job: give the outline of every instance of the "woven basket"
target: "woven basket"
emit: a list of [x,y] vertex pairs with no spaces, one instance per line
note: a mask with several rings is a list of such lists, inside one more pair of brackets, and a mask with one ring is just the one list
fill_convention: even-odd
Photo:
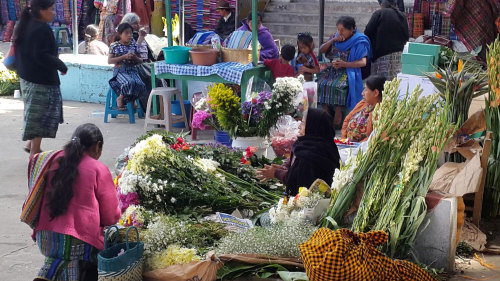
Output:
[[[231,49],[223,47],[222,48],[222,61],[225,62],[237,62],[241,64],[245,64],[245,65],[252,62],[252,49]],[[260,57],[260,46],[259,46],[257,54],[258,57]]]

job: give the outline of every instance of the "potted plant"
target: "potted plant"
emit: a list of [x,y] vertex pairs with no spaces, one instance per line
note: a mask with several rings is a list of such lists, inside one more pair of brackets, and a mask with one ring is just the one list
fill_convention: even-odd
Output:
[[303,82],[297,78],[288,77],[276,79],[272,92],[268,92],[254,93],[250,99],[242,103],[240,98],[234,93],[232,89],[222,84],[215,84],[209,88],[207,103],[213,110],[221,127],[226,131],[233,140],[232,147],[244,149],[250,146],[258,148],[257,155],[262,156],[266,156],[268,147],[267,136],[269,135],[271,128],[275,126],[279,118],[287,113],[293,108],[293,104],[298,94],[302,93],[303,89]]

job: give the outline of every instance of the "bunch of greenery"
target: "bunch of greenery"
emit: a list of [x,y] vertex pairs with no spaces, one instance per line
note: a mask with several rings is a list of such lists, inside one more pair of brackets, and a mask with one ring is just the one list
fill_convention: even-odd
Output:
[[[2,63],[0,70],[0,96],[11,95],[12,95],[14,91],[20,89],[20,83],[19,78],[16,73],[15,71],[12,71],[5,68]],[[3,54],[0,53],[0,61],[3,61]]]
[[484,205],[483,210],[485,214],[494,217],[500,215],[500,40],[498,37],[489,47],[489,51],[487,56],[488,66],[489,86],[490,90],[489,97],[486,102],[486,124],[487,130],[493,132],[492,143],[490,154],[488,161],[488,165],[486,177],[484,199]]
[[132,158],[128,162],[127,167],[119,181],[121,192],[125,195],[131,192],[137,192],[140,204],[147,209],[173,214],[185,214],[197,217],[218,212],[230,212],[237,208],[247,209],[257,211],[267,208],[279,199],[280,195],[248,182],[219,168],[217,162],[212,160],[192,157],[165,145],[161,136],[153,135],[137,144],[131,151]]
[[[374,110],[374,134],[369,142],[368,151],[358,158],[351,180],[346,182],[332,202],[322,225],[332,227],[343,222],[343,217],[355,196],[356,186],[360,183],[364,183],[364,193],[352,227],[353,231],[364,232],[371,230],[383,230],[391,235],[385,250],[391,256],[397,254],[402,257],[408,256],[418,229],[426,213],[425,197],[437,165],[439,154],[450,137],[449,132],[456,128],[449,122],[447,113],[450,106],[439,104],[437,96],[419,97],[422,91],[417,88],[402,101],[397,101],[399,81],[394,80],[385,84],[384,99]],[[352,173],[349,169],[345,170]]]

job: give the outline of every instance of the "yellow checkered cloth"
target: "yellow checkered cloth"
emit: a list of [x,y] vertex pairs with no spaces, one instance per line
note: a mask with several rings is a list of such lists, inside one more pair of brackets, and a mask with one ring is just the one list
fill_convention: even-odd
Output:
[[418,266],[408,261],[393,260],[375,248],[385,243],[389,235],[382,231],[373,231],[366,233],[355,233],[347,229],[342,229],[335,231],[325,228],[320,228],[307,241],[299,245],[307,275],[311,281],[344,280],[415,280],[422,281],[433,280],[435,279]]

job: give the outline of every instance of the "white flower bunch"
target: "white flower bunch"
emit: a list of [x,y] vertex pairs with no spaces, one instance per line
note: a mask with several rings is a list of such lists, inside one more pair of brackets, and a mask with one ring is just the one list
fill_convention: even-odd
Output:
[[[346,165],[345,165],[340,169],[342,170],[336,169],[335,170],[331,187],[332,192],[336,192],[338,193],[347,183],[353,179],[354,175],[354,173],[360,161],[358,161],[362,158],[358,156],[359,157],[351,157],[347,160]],[[358,154],[362,154],[361,150]]]
[[148,138],[139,142],[138,144],[129,151],[129,164],[127,167],[129,170],[138,175],[146,175],[149,170],[155,167],[148,167],[148,165],[144,165],[144,161],[148,158],[153,158],[167,151],[167,148],[161,136],[156,134]]
[[151,223],[148,225],[148,229],[145,233],[144,237],[145,249],[147,253],[155,252],[159,252],[163,250],[168,248],[169,245],[174,244],[178,244],[182,245],[186,243],[186,237],[188,237],[187,229],[187,225],[185,222],[177,220],[171,217],[163,215],[158,215],[157,217],[153,218]]
[[297,196],[289,198],[287,204],[284,204],[284,198],[280,199],[276,207],[270,208],[269,213],[270,219],[272,224],[276,224],[295,225],[300,224],[305,222],[306,218],[305,209],[308,208],[314,208],[321,199],[324,199],[324,195],[319,192],[311,192],[306,188],[302,188]]
[[120,188],[120,192],[124,195],[125,195],[132,192],[137,192],[137,188],[140,176],[138,176],[134,174],[128,170],[125,169],[122,173],[122,174],[119,180],[118,179],[118,184]]
[[146,262],[146,266],[148,270],[164,269],[172,265],[185,264],[189,263],[193,261],[200,261],[201,259],[197,254],[196,249],[190,248],[182,248],[177,245],[169,245],[168,248],[160,252],[156,252],[147,257]]
[[195,159],[193,163],[205,172],[210,173],[215,173],[220,165],[218,162],[210,159]]
[[279,110],[286,110],[296,98],[303,90],[303,83],[299,79],[292,77],[284,77],[280,78],[277,78],[273,86],[271,102],[269,103],[265,103],[264,105],[267,110],[270,110],[271,108],[275,108]]
[[205,111],[209,109],[209,106],[206,98],[202,98],[197,102],[195,103],[194,107],[196,110],[197,111]]
[[301,257],[298,245],[308,240],[316,228],[310,225],[304,224],[286,225],[278,224],[268,227],[256,227],[242,233],[237,233],[224,237],[220,242],[216,252],[218,254],[258,254],[282,257]]

